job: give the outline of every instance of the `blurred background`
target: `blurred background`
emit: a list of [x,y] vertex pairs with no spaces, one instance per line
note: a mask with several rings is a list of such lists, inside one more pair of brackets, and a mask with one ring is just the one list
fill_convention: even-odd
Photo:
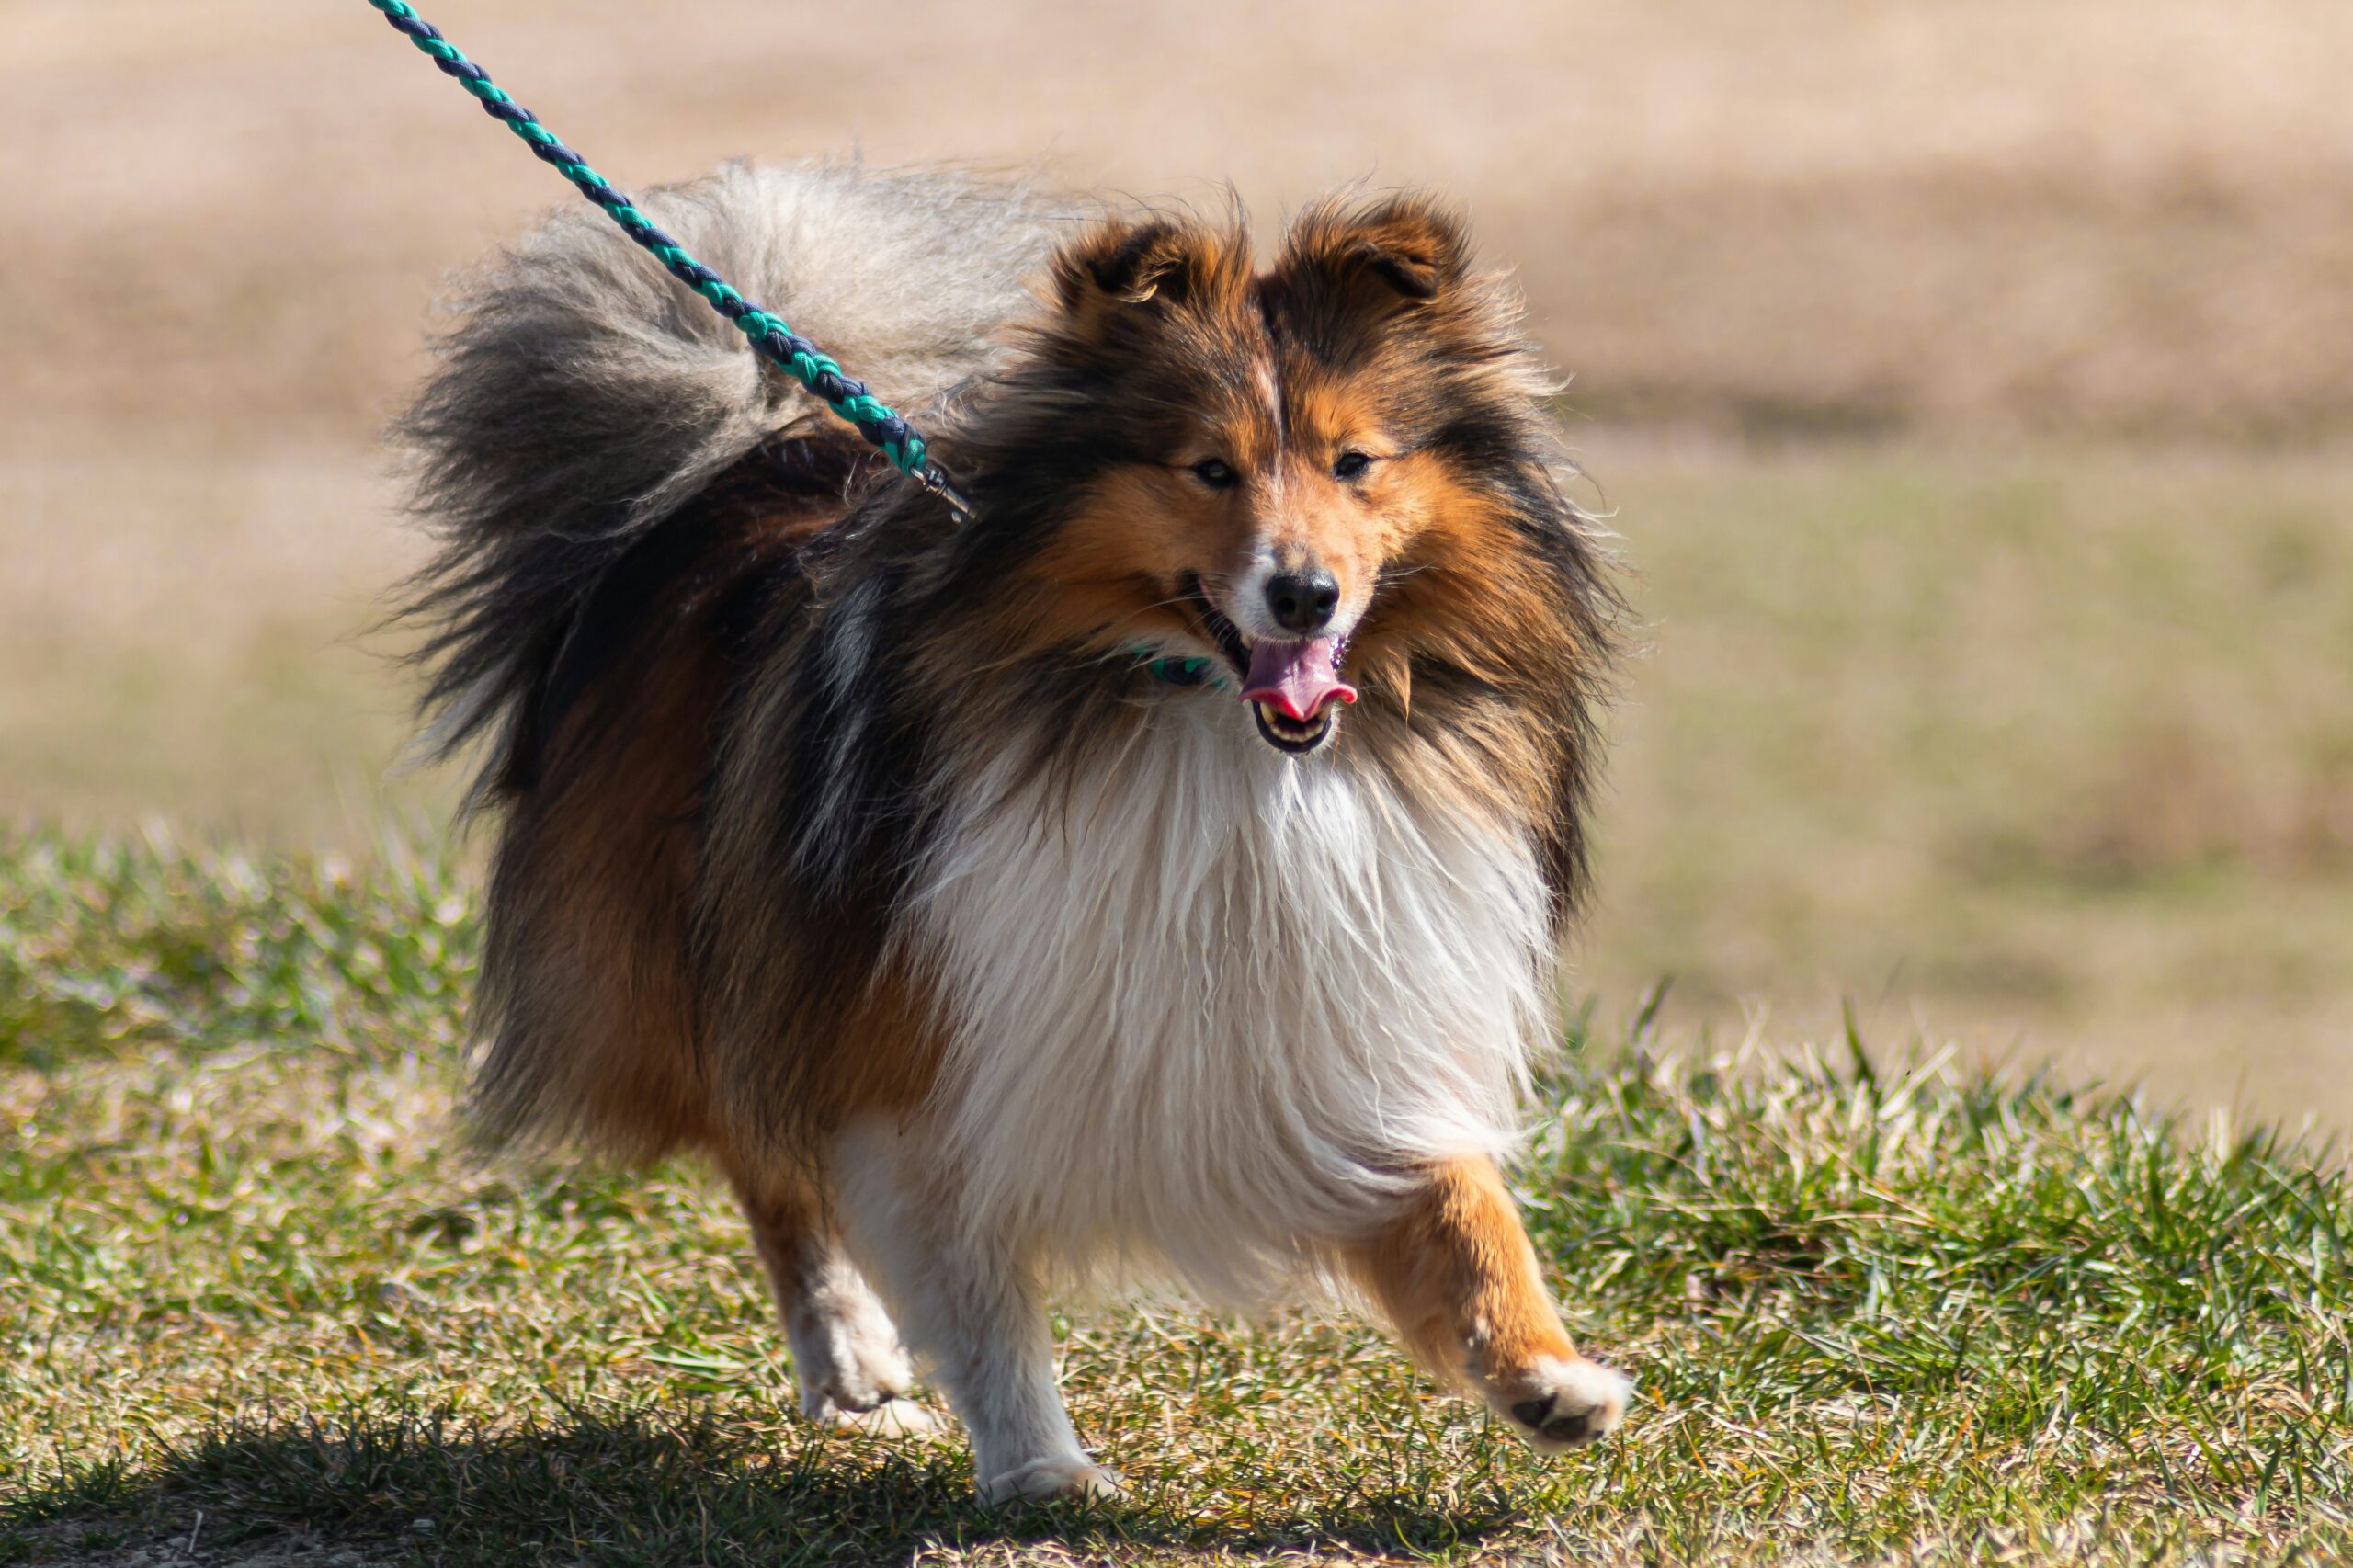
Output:
[[[1229,179],[1263,228],[1336,183],[1425,183],[1458,197],[1527,286],[1537,333],[1574,381],[1563,415],[1621,541],[1648,650],[1628,671],[1601,829],[1599,899],[1576,945],[1579,981],[1614,1020],[1665,975],[1670,1036],[1833,1040],[1847,1005],[1874,1050],[1920,1044],[2148,1085],[2156,1100],[2353,1128],[2353,11],[2343,0],[1478,0],[1123,7],[1051,0],[860,8],[745,0],[438,0],[426,12],[624,188],[694,175],[732,155],[1031,165],[1060,184],[1153,199],[1219,201]],[[431,304],[450,277],[568,193],[358,0],[0,0],[0,133],[15,215],[0,300],[0,822],[351,853],[445,831],[452,778],[394,772],[410,689],[379,622],[388,588],[420,558],[374,437],[421,373]]]

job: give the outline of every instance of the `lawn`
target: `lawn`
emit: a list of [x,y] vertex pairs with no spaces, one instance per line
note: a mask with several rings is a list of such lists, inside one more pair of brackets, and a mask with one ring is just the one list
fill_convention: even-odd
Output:
[[2353,1551],[2353,1190],[2333,1153],[2219,1122],[2177,1126],[2124,1101],[1965,1071],[1934,1040],[1662,1039],[1657,1018],[1570,1014],[1516,1178],[1574,1333],[1638,1378],[1642,1398],[1620,1440],[1548,1462],[1414,1374],[1380,1337],[1326,1311],[1239,1325],[1174,1305],[1074,1310],[1062,1342],[1077,1423],[1133,1483],[1124,1506],[1016,1514],[977,1506],[962,1446],[829,1435],[801,1421],[740,1221],[708,1175],[687,1164],[633,1175],[518,1164],[471,1152],[452,1117],[477,913],[465,872],[394,852],[350,866],[23,834],[0,845],[0,1561],[97,1563],[224,1562],[653,1563],[975,1561],[1542,1560],[1677,1562],[2332,1560]]

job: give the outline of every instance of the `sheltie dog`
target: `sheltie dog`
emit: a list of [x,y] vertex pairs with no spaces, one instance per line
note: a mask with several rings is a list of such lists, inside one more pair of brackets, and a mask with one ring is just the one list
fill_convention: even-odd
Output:
[[1620,1424],[1629,1384],[1571,1346],[1500,1176],[1529,1055],[1552,1032],[1559,930],[1583,886],[1585,812],[1618,606],[1598,533],[1562,493],[1566,469],[1514,292],[1475,265],[1458,221],[1420,196],[1339,199],[1306,210],[1263,271],[1240,222],[1073,207],[1014,183],[820,165],[730,169],[646,200],[655,221],[915,418],[975,510],[969,523],[897,473],[594,213],[555,218],[476,281],[403,431],[442,546],[419,589],[435,749],[485,748],[476,800],[496,817],[473,1108],[492,1133],[584,1144],[629,1160],[700,1150],[738,1194],[779,1305],[807,1414],[907,1427],[917,1364],[965,1424],[988,1499],[1114,1491],[1078,1440],[1055,1386],[1046,1292],[1078,1281],[1156,1280],[1236,1305],[1321,1282],[1369,1298],[1430,1370],[1466,1384],[1541,1449],[1589,1443]]

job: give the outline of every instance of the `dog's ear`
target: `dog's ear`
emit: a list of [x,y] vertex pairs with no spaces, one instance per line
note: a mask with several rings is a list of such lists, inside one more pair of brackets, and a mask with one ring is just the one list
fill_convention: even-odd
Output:
[[1065,245],[1055,255],[1050,269],[1053,297],[1070,325],[1084,337],[1097,337],[1115,321],[1138,314],[1137,307],[1205,303],[1221,290],[1238,288],[1246,278],[1246,266],[1237,270],[1235,258],[1248,255],[1245,243],[1189,222],[1165,215],[1134,220],[1116,219],[1097,224]]
[[1404,193],[1358,207],[1331,202],[1309,209],[1292,226],[1277,269],[1293,287],[1366,305],[1415,306],[1438,301],[1460,288],[1471,275],[1471,249],[1462,222],[1427,197]]
[[1154,218],[1137,222],[1115,221],[1097,226],[1060,253],[1055,268],[1063,303],[1074,310],[1097,294],[1119,303],[1140,304],[1154,299],[1167,284],[1171,298],[1182,299],[1196,269],[1192,265],[1201,247],[1186,227],[1170,219]]

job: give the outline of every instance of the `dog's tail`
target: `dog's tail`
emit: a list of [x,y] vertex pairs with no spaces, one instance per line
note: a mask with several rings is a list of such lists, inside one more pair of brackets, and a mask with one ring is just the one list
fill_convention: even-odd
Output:
[[[438,368],[393,433],[414,458],[415,504],[442,539],[407,610],[430,629],[417,657],[426,669],[425,755],[440,758],[486,736],[492,743],[475,798],[499,789],[531,706],[599,579],[635,544],[767,439],[820,429],[834,416],[596,211],[560,212],[480,275],[458,300],[461,320],[438,345]],[[1040,268],[1063,215],[1029,187],[945,173],[874,173],[848,165],[815,163],[773,168],[734,165],[697,182],[647,193],[639,205],[699,259],[820,346],[912,419],[990,368],[1004,323],[1025,305],[1025,282]]]

